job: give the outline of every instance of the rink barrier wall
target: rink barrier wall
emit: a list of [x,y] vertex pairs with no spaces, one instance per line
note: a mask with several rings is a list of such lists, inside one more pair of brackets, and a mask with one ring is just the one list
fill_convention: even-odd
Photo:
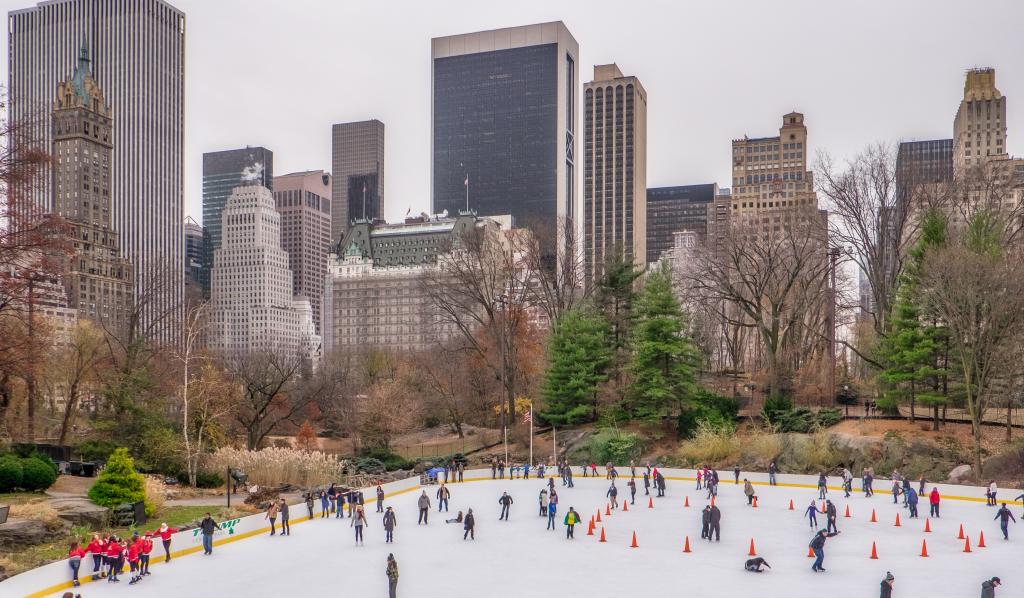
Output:
[[[0,596],[9,597],[42,598],[74,587],[70,579],[71,571],[66,559],[16,575],[0,583]],[[221,532],[214,534],[214,548],[245,539],[269,533],[270,527],[264,512],[219,522]],[[202,534],[197,528],[179,532],[172,535],[171,560],[202,551]],[[421,488],[418,474],[409,478],[380,485],[388,498],[411,492]],[[309,520],[304,501],[289,506],[290,514],[289,525],[300,524]],[[87,556],[83,561],[79,576],[82,588],[93,582],[91,578],[92,556]],[[156,538],[150,564],[151,568],[165,564],[161,541]],[[362,488],[365,496],[365,504],[374,504],[376,500],[375,487]],[[54,585],[53,579],[68,579]],[[320,507],[317,502],[315,512]],[[218,507],[211,506],[211,510]]]
[[[30,598],[42,598],[73,587],[70,580],[55,584],[51,581],[70,577],[70,570],[65,559],[22,573],[0,583],[0,595]],[[219,523],[226,532],[228,537],[215,536],[214,547],[268,533],[270,528],[263,512]],[[986,488],[980,487],[928,483],[928,488],[938,487],[943,501],[948,500],[983,502]],[[202,548],[202,537],[197,529],[175,533],[172,537],[172,559],[200,552]],[[777,488],[817,489],[817,475],[777,474]],[[387,498],[415,491],[421,488],[419,475],[381,485]],[[696,482],[696,471],[691,469],[658,468],[668,482]],[[463,483],[492,480],[490,468],[465,471]],[[741,471],[740,480],[749,479],[754,486],[769,486],[769,474]],[[289,517],[290,525],[300,524],[309,520],[304,502],[289,505],[291,513],[303,513],[298,517]],[[891,495],[890,479],[875,478],[876,494]],[[162,547],[157,540],[152,556],[150,567],[164,565]],[[83,586],[92,582],[87,571],[91,566],[91,559],[87,557],[83,562],[80,580]],[[719,472],[721,487],[733,486],[734,475],[732,470]],[[620,484],[624,484],[629,478],[629,466],[617,466]],[[365,504],[376,503],[376,495],[368,495],[375,487],[361,489],[367,496]],[[687,493],[669,485],[669,497],[678,497]],[[582,478],[582,467],[572,466],[574,479]],[[999,492],[1017,495],[1021,490],[1002,488]],[[842,486],[828,485],[829,493],[842,491]],[[605,479],[604,466],[598,466],[598,479]],[[545,472],[545,478],[557,477],[549,466]],[[977,491],[976,495],[951,494],[968,490]],[[641,479],[645,467],[637,466],[637,479]],[[999,500],[1008,504],[1020,506],[1022,501]],[[854,485],[853,492],[863,492],[859,485]],[[692,486],[688,489],[695,493],[703,493]],[[531,479],[535,479],[535,470],[531,469]],[[927,504],[927,496],[923,496],[923,504]],[[451,485],[456,486],[460,483],[452,480]],[[519,477],[511,482],[523,481]]]

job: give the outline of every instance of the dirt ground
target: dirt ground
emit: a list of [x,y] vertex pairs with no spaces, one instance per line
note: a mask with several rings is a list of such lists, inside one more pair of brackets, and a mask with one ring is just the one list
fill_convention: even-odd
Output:
[[[861,419],[859,420],[844,420],[829,430],[835,432],[861,436],[883,437],[888,432],[896,432],[908,437],[921,437],[936,441],[944,437],[954,437],[960,445],[966,448],[971,446],[971,425],[948,423],[940,427],[940,431],[936,432],[932,431],[932,420],[920,420],[913,423],[906,420]],[[1005,427],[983,426],[982,435],[982,446],[988,452],[995,453],[1005,448],[1007,444]],[[1024,430],[1013,429],[1014,439],[1024,438]]]

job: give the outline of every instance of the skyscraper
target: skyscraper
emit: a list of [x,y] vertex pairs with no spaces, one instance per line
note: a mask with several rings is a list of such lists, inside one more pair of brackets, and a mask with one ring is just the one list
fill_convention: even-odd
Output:
[[321,322],[321,311],[328,254],[331,250],[331,202],[332,182],[331,175],[320,170],[288,174],[275,177],[273,195],[277,211],[281,217],[281,247],[288,253],[290,266],[293,276],[293,295],[308,298],[312,308],[312,316],[318,333],[322,335]]
[[331,219],[331,237],[333,243],[338,243],[354,219],[374,220],[383,218],[384,146],[385,130],[383,122],[374,120],[334,124],[332,128],[332,163],[333,177]]
[[995,70],[991,68],[970,69],[966,74],[963,98],[958,108],[954,122],[954,141],[953,162],[955,174],[959,176],[966,168],[979,165],[993,157],[1006,157],[1006,99],[995,86]]
[[569,223],[579,231],[576,178],[574,174],[577,120],[578,44],[561,21],[436,38],[432,42],[432,211],[455,215],[468,206],[482,216],[512,214],[515,226],[532,228],[539,236],[547,254],[554,255],[554,228]]
[[212,265],[214,252],[221,246],[221,214],[234,188],[242,184],[257,184],[273,191],[273,152],[263,147],[247,147],[236,149],[203,153],[203,201],[204,257],[201,284],[205,295],[209,297],[210,287],[209,275]]
[[584,175],[583,243],[587,280],[600,275],[607,257],[619,249],[642,268],[647,259],[647,199],[646,176],[647,108],[646,92],[637,77],[625,77],[616,64],[594,66],[594,80],[584,85]]
[[646,205],[648,220],[646,231],[646,262],[650,264],[659,260],[665,252],[674,247],[676,233],[686,231],[695,233],[694,241],[699,245],[703,245],[709,232],[709,222],[714,220],[714,201],[718,193],[718,187],[716,183],[652,188],[646,190]]
[[191,287],[198,288],[202,279],[204,235],[203,227],[190,216],[185,219],[184,227],[185,245],[185,281],[186,289]]
[[[10,119],[24,126],[31,139],[48,149],[54,140],[49,115],[57,83],[70,77],[83,43],[95,59],[92,76],[103,91],[112,116],[112,152],[110,171],[110,215],[122,255],[134,264],[136,293],[148,294],[143,314],[144,323],[162,323],[152,328],[154,335],[169,341],[179,333],[174,323],[161,324],[179,313],[183,295],[184,97],[185,69],[185,14],[163,0],[54,0],[9,13],[8,26]],[[52,209],[51,171],[45,168],[31,190],[41,212]]]
[[132,263],[121,256],[118,232],[111,227],[111,203],[110,199],[112,143],[111,114],[103,92],[92,77],[92,68],[88,50],[83,45],[72,78],[57,85],[55,107],[52,114],[53,210],[68,221],[71,249],[63,277],[69,306],[78,310],[78,316],[92,319],[107,330],[122,333],[126,330],[134,302]]

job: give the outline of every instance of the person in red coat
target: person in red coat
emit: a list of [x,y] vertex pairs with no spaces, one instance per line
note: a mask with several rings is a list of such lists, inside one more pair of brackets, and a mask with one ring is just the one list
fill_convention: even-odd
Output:
[[98,533],[94,533],[90,542],[86,547],[86,551],[92,555],[94,569],[91,578],[94,582],[103,574],[101,566],[103,562],[104,550],[103,543]]
[[107,579],[108,583],[115,583],[119,582],[118,575],[123,567],[122,552],[123,548],[119,542],[117,537],[111,537],[106,546],[106,552],[108,568],[108,575]]
[[127,547],[127,556],[132,577],[128,585],[133,585],[141,580],[140,560],[143,542],[136,531],[134,535]]
[[150,573],[149,571],[150,555],[154,546],[152,532],[147,531],[142,541],[142,551],[140,557],[140,574],[147,577]]
[[940,517],[939,513],[940,495],[937,487],[933,487],[933,488],[929,496],[930,508],[930,515],[938,518]]
[[85,556],[86,550],[80,547],[78,541],[74,541],[70,544],[68,556],[69,565],[72,571],[73,583],[74,587],[81,586],[78,578],[80,565],[82,560]]
[[169,527],[166,523],[162,523],[156,535],[161,538],[165,554],[165,562],[169,562],[171,560],[170,551],[171,539],[173,534],[178,532],[177,529]]

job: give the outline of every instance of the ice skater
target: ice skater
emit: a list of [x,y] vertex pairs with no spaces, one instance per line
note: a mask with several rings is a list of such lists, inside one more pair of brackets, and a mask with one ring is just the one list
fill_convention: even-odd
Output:
[[880,588],[880,598],[892,598],[892,594],[894,581],[894,577],[892,573],[887,571],[885,578],[881,581]]
[[313,497],[312,492],[307,492],[305,495],[304,500],[308,513],[308,519],[311,520],[314,518],[314,501]]
[[464,519],[464,540],[466,540],[468,536],[471,540],[475,540],[475,536],[474,532],[475,528],[475,519],[472,508],[469,508]]
[[938,518],[940,517],[940,494],[938,488],[933,486],[932,490],[929,496],[930,510],[930,516]]
[[385,494],[380,485],[376,486],[376,498],[377,512],[384,512],[384,502]]
[[837,510],[834,504],[830,500],[826,500],[826,509],[827,531],[838,531],[836,523],[837,519]]
[[1001,581],[999,577],[992,577],[992,578],[983,582],[982,585],[981,598],[995,598],[995,588],[1001,586]]
[[574,526],[579,523],[581,520],[578,514],[571,505],[564,519],[564,524],[566,527],[566,539],[574,539]]
[[777,485],[776,476],[778,469],[775,461],[772,461],[769,466],[768,470],[769,476],[769,484],[773,486]]
[[826,572],[823,567],[824,551],[824,547],[826,540],[839,534],[838,531],[830,533],[823,529],[817,532],[809,545],[815,556],[815,560],[812,566],[812,570],[816,572]]
[[554,530],[556,525],[555,523],[555,519],[557,512],[557,504],[558,498],[557,493],[552,492],[549,498],[549,503],[547,509],[548,522],[547,525],[547,530]]
[[696,474],[696,489],[698,490],[702,489],[702,482],[703,472],[701,469],[697,469]]
[[383,526],[385,531],[386,543],[393,543],[393,534],[394,530],[397,525],[397,518],[391,506],[388,506],[383,517]]
[[701,538],[704,539],[708,539],[709,534],[710,522],[710,505],[706,505],[701,512],[701,521],[702,525]]
[[617,497],[618,492],[616,487],[613,481],[606,493],[606,497],[610,499],[610,504],[612,509],[618,508]]
[[991,480],[988,486],[987,492],[986,494],[988,499],[987,506],[996,506],[997,502],[996,500],[997,492],[997,485],[995,481]]
[[763,557],[756,557],[751,559],[746,560],[744,567],[746,571],[760,573],[764,572],[761,567],[763,566],[771,569],[771,567]]
[[454,518],[445,520],[446,524],[459,523],[463,523],[464,516],[462,511],[458,511],[457,516]]
[[740,474],[740,469],[737,465],[734,468],[734,485],[738,485],[739,484]]
[[424,490],[418,499],[417,503],[419,511],[418,525],[422,524],[427,526],[428,522],[429,511],[431,504],[429,498]]
[[810,504],[805,511],[804,517],[809,518],[809,525],[811,529],[817,528],[817,521],[816,517],[818,510],[814,500],[810,500]]
[[1000,520],[1000,528],[1004,536],[1004,540],[1008,540],[1008,524],[1011,519],[1016,524],[1016,520],[1009,509],[1007,508],[1006,503],[1002,503],[1001,507],[997,512],[995,519]]
[[386,563],[386,575],[388,579],[389,594],[389,598],[396,598],[397,594],[397,587],[399,576],[398,566],[393,554],[389,553]]
[[907,504],[909,511],[909,518],[918,518],[918,511],[917,507],[919,502],[919,497],[917,492],[911,487],[906,489],[906,494]]
[[716,542],[720,541],[720,533],[721,511],[716,505],[711,505],[709,512],[709,526],[707,539],[710,542],[714,533]]
[[357,506],[354,514],[350,523],[350,527],[353,527],[355,531],[355,540],[357,545],[362,544],[364,539],[363,532],[363,528],[368,526],[363,507]]
[[543,517],[547,516],[548,492],[546,488],[540,491],[539,498],[539,516]]
[[849,498],[851,496],[852,488],[852,482],[853,476],[849,469],[844,467],[842,471],[842,475],[844,495],[845,498]]
[[650,481],[650,475],[646,470],[643,474],[643,482],[645,495],[649,495]]
[[80,565],[86,554],[86,549],[81,548],[78,541],[72,541],[69,547],[68,558],[68,562],[71,569],[73,586],[78,587],[80,586],[79,575]]
[[502,496],[500,497],[498,502],[501,506],[501,512],[499,520],[503,520],[508,521],[510,506],[513,502],[513,498],[506,493],[508,492],[503,492]]
[[213,549],[213,535],[220,530],[219,524],[214,520],[209,512],[206,512],[204,518],[200,523],[200,528],[202,532],[204,552],[205,555],[212,555]]
[[664,476],[659,471],[655,476],[655,483],[657,490],[657,497],[665,497],[666,483]]
[[631,504],[635,505],[636,487],[635,479],[631,478],[627,483],[627,485],[630,491],[630,498]]
[[290,536],[290,526],[289,507],[285,499],[281,497],[280,502],[279,512],[281,519],[281,535],[282,537],[286,535]]
[[865,497],[873,496],[873,470],[869,468],[865,467],[862,472],[862,488],[865,494]]
[[276,535],[276,530],[275,525],[280,507],[280,503],[277,501],[272,501],[265,515],[265,520],[269,520],[271,531],[269,535],[272,536]]
[[447,512],[450,495],[449,489],[443,484],[442,484],[436,493],[436,497],[438,501],[438,508],[439,512]]
[[744,478],[744,493],[746,496],[748,501],[748,505],[752,505],[755,498],[755,494],[754,489],[749,479]]
[[824,473],[820,473],[819,476],[818,483],[819,499],[824,500],[826,496],[827,490],[827,479]]

